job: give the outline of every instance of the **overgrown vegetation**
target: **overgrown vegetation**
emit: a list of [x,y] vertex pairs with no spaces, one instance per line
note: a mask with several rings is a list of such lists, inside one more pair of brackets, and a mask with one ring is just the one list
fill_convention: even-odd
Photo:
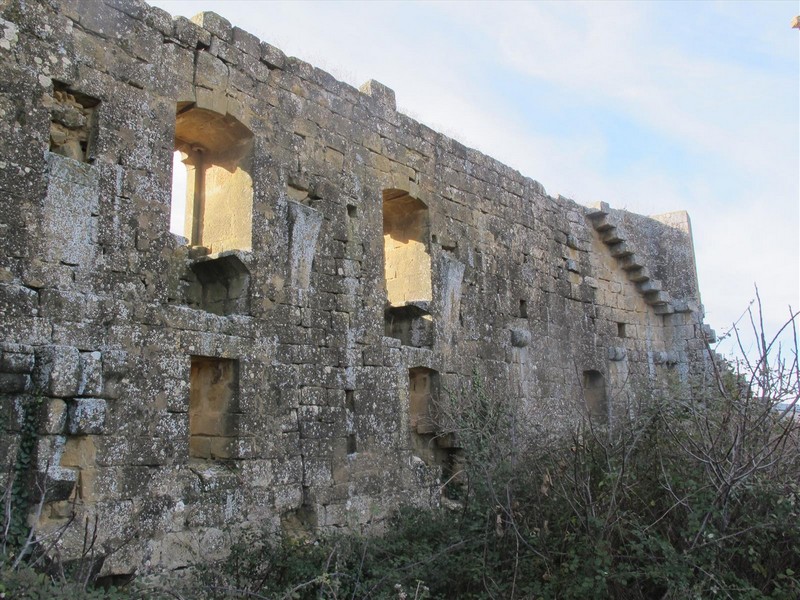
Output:
[[[178,598],[404,598],[681,599],[685,598],[794,599],[800,596],[800,419],[784,407],[798,401],[800,380],[796,347],[781,354],[762,334],[759,360],[717,369],[715,384],[686,395],[668,394],[616,415],[612,429],[586,420],[569,435],[544,444],[528,435],[519,408],[489,395],[477,375],[469,389],[442,403],[438,416],[462,442],[466,460],[449,508],[427,511],[399,509],[380,535],[350,533],[312,538],[281,537],[269,531],[248,533],[237,542],[226,561],[173,582],[162,582],[162,590],[147,595]],[[17,570],[12,581],[34,576]],[[795,314],[787,325],[794,330]]]

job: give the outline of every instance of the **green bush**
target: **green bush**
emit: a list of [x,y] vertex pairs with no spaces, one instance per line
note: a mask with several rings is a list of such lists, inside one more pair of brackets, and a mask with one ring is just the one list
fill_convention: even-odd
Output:
[[411,508],[399,509],[380,536],[345,534],[298,540],[263,532],[251,534],[234,548],[226,562],[189,582],[183,597],[344,598],[413,598],[670,599],[697,598],[796,599],[800,591],[800,421],[777,417],[771,400],[755,394],[736,377],[730,378],[736,385],[722,393],[684,400],[676,396],[639,407],[628,420],[616,419],[613,432],[587,421],[568,437],[541,447],[516,437],[524,453],[508,451],[514,407],[488,402],[479,378],[455,400],[464,418],[458,432],[467,454],[468,483],[461,491],[461,508],[424,511]]

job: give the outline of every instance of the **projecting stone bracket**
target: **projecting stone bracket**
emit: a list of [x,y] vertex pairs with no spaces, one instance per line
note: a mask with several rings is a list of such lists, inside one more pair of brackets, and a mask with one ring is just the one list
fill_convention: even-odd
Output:
[[313,261],[316,251],[317,242],[323,219],[322,213],[314,209],[290,200],[288,206],[288,214],[290,226],[289,237],[289,277],[291,286],[297,289],[304,290],[309,289]]
[[627,349],[624,347],[608,347],[608,359],[611,361],[621,361],[626,359],[627,353]]

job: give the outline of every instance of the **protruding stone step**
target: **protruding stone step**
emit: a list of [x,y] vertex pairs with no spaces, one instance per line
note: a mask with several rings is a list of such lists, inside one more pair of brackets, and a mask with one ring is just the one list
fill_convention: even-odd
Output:
[[670,303],[662,304],[654,306],[654,310],[655,314],[660,315],[671,314],[675,312],[675,309],[671,302]]
[[608,245],[612,245],[626,240],[623,238],[619,229],[620,228],[612,227],[601,233],[601,240]]
[[604,202],[598,202],[593,204],[588,207],[587,217],[592,220],[599,219],[605,217],[609,214],[610,210],[608,203]]
[[637,255],[635,253],[618,259],[618,263],[621,268],[626,271],[636,270],[644,268]]
[[663,288],[661,280],[652,279],[648,279],[637,283],[637,286],[640,291],[645,294],[662,291]]
[[632,269],[628,271],[628,279],[636,283],[647,282],[651,277],[651,273],[647,267],[640,267],[636,269]]
[[671,299],[669,293],[664,291],[659,291],[655,292],[644,294],[645,302],[648,304],[653,306],[658,305],[662,305],[670,302]]
[[592,222],[594,229],[601,233],[613,229],[617,226],[609,220],[608,217],[599,217],[592,220]]
[[633,251],[626,242],[622,241],[613,245],[609,246],[612,257],[619,258],[626,256],[632,255]]
[[699,304],[693,300],[687,299],[674,299],[672,303],[674,308],[676,312],[682,313],[693,312],[699,312],[700,308]]

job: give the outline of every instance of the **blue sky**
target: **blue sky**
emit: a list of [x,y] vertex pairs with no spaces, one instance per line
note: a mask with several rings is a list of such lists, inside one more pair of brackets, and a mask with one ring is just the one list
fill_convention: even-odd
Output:
[[800,13],[799,2],[345,2],[290,2],[159,0],[150,3],[187,17],[210,9],[253,34],[355,86],[374,78],[394,89],[401,112],[501,160],[542,183],[550,195],[562,194],[586,205],[601,200],[647,215],[686,209],[692,218],[701,290],[709,324],[721,334],[746,309],[757,283],[766,309],[766,328],[774,330],[792,308],[800,308],[800,31],[790,29],[791,18]]

